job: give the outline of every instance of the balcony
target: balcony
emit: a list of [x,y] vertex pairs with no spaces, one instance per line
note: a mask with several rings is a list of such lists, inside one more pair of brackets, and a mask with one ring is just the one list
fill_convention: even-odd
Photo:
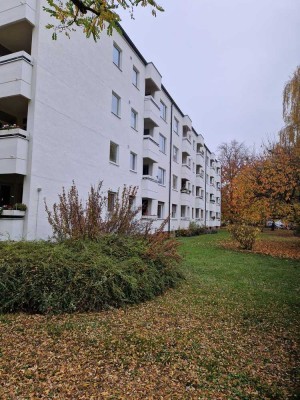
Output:
[[23,236],[23,230],[25,211],[9,210],[4,210],[0,216],[0,240],[21,240]]
[[18,22],[25,21],[33,26],[35,24],[36,14],[36,0],[28,0],[24,1],[16,0],[8,0],[0,2],[0,27],[4,26],[17,23]]
[[4,98],[14,96],[21,96],[31,100],[31,92],[32,70],[31,56],[23,51],[18,52],[7,55],[0,57],[0,83],[1,91],[0,98]]
[[186,164],[182,164],[181,173],[181,177],[182,179],[189,180],[190,181],[192,177],[192,174],[190,166]]
[[202,150],[196,153],[196,163],[202,165],[204,161],[204,150]]
[[192,149],[191,142],[189,139],[184,137],[182,141],[182,152],[183,152],[190,156],[191,154]]
[[160,108],[158,104],[157,104],[152,96],[146,96],[144,100],[144,118],[145,124],[154,126],[155,127],[159,126],[160,122]]
[[152,138],[153,137],[149,135],[143,137],[143,157],[146,158],[150,158],[148,159],[155,161],[153,162],[158,162],[159,158],[159,144]]
[[26,175],[27,173],[28,144],[29,140],[26,131],[16,128],[17,129],[0,130],[0,168],[1,174],[15,174]]
[[180,198],[181,204],[185,205],[189,205],[190,207],[191,199],[190,191],[188,190],[181,190],[181,193]]
[[143,175],[142,180],[142,196],[143,198],[156,199],[157,197],[158,189],[158,185],[157,181],[153,176],[149,175]]
[[196,197],[195,202],[195,207],[198,208],[204,208],[204,201],[203,197]]
[[189,116],[187,115],[186,114],[183,118],[183,122],[182,123],[184,130],[185,131],[191,131],[192,129],[192,122]]
[[153,63],[149,63],[146,65],[145,78],[145,84],[146,94],[152,94],[156,92],[157,91],[161,90],[161,81],[162,77],[158,71]]

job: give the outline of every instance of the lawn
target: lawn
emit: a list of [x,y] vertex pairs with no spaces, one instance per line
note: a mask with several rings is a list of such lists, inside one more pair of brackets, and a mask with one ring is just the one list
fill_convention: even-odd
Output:
[[296,399],[300,395],[296,392],[299,321],[299,288],[300,260],[290,260],[246,252],[242,253],[222,248],[218,243],[227,237],[226,231],[218,234],[181,239],[186,280],[178,289],[168,291],[165,295],[140,305],[97,313],[56,316],[24,315],[0,315],[1,350],[0,355],[0,399],[8,399],[279,399]]

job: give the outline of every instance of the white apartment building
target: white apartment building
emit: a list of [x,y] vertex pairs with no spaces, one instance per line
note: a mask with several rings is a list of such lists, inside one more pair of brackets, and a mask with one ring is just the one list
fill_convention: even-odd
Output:
[[[166,216],[171,215],[168,229],[187,228],[191,221],[210,227],[220,227],[220,165],[213,153],[206,147],[203,136],[196,131],[189,116],[184,114],[162,83],[162,77],[154,64],[145,60],[125,32],[121,35],[115,32],[111,38],[104,33],[98,42],[86,39],[81,32],[73,32],[70,40],[62,34],[56,42],[51,39],[51,32],[45,28],[50,18],[41,8],[46,3],[42,0],[0,0],[0,206],[6,206],[0,217],[0,233],[2,239],[35,239],[46,238],[52,233],[45,210],[44,199],[50,207],[57,200],[62,187],[69,188],[74,180],[83,199],[92,185],[103,181],[103,191],[108,194],[111,205],[118,189],[125,184],[139,187],[135,204],[142,207],[141,218],[154,220],[158,226]],[[26,212],[13,210],[15,203],[27,204]]]

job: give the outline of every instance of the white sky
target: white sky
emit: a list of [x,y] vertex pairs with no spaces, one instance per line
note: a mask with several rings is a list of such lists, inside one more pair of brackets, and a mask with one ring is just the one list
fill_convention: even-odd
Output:
[[215,151],[220,143],[234,140],[243,141],[249,146],[259,148],[263,140],[274,137],[282,126],[282,93],[285,82],[291,77],[300,61],[300,0],[157,0],[165,9],[165,13],[158,13],[156,18],[152,17],[150,9],[142,9],[135,11],[135,20],[131,20],[127,14],[123,14],[122,26],[148,62],[153,61],[163,77],[163,83],[183,112],[190,116],[197,131],[203,134],[206,142],[211,151]]

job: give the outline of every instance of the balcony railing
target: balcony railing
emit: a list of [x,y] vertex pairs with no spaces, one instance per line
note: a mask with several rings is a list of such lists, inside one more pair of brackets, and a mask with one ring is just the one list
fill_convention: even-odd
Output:
[[160,109],[159,105],[155,102],[154,98],[150,95],[146,96],[145,95],[144,104],[144,120],[151,124],[151,125],[156,127],[160,125]]
[[186,188],[181,188],[180,192],[182,193],[189,194],[191,193],[191,190]]
[[148,158],[154,161],[154,162],[158,162],[159,156],[159,144],[149,135],[145,136],[143,136],[143,156],[144,158]]
[[15,174],[26,175],[27,173],[28,144],[29,140],[27,134],[27,132],[19,128],[13,129],[4,129],[0,130],[0,170],[2,174]]
[[8,97],[13,96],[22,96],[28,99],[31,99],[31,92],[32,70],[31,56],[23,51],[18,52],[7,55],[0,57],[0,88],[1,86],[0,98]]
[[36,12],[36,0],[28,0],[24,1],[16,0],[3,0],[0,4],[0,25],[1,27],[18,22],[22,22],[26,21],[28,24],[33,25],[35,24]]

